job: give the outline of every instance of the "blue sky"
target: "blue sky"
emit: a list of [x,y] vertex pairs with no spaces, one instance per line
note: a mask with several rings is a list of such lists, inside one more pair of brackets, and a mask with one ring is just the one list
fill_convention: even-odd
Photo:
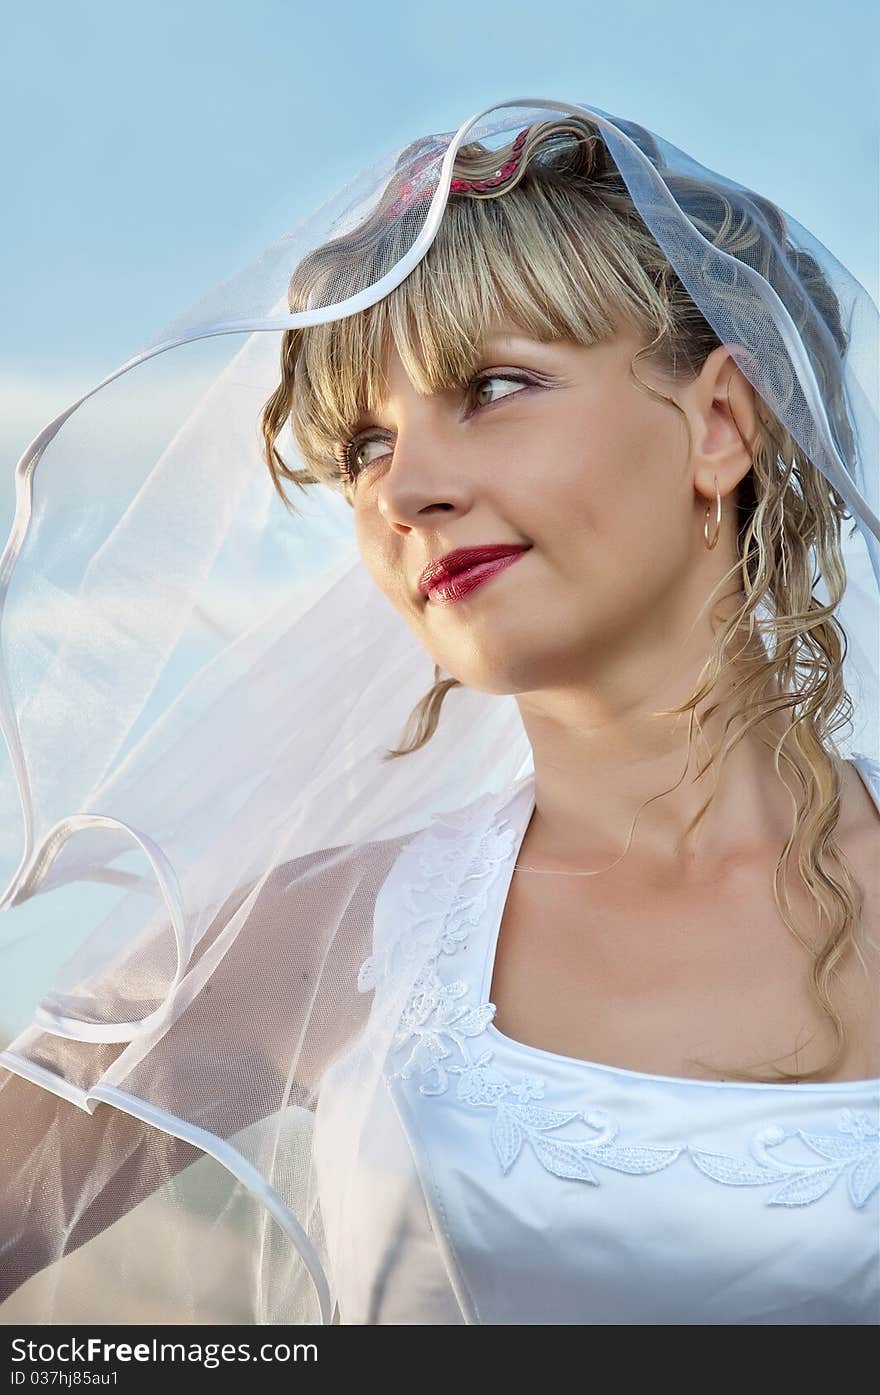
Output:
[[[874,0],[740,0],[733,6],[704,1],[556,0],[554,5],[456,0],[421,8],[410,0],[306,4],[299,0],[78,0],[6,5],[0,73],[0,118],[5,215],[0,226],[3,271],[0,322],[0,521],[5,535],[12,509],[12,469],[19,454],[50,417],[156,336],[184,307],[253,258],[368,162],[427,131],[448,130],[491,103],[517,97],[575,100],[645,124],[704,163],[762,191],[813,230],[878,298],[878,114],[880,13]],[[51,918],[52,893],[10,913],[12,937]],[[41,946],[52,959],[51,932],[41,930]],[[24,975],[37,967],[30,956],[17,966]]]
[[634,119],[778,201],[831,247],[878,297],[878,119],[880,11],[873,0],[742,0],[733,7],[702,0],[557,1],[553,6],[456,0],[425,8],[401,1],[317,4],[294,0],[156,0],[136,5],[119,0],[5,6],[0,112],[6,215],[2,221],[3,296],[0,320],[0,446],[8,468],[48,417],[151,339],[185,305],[250,259],[367,162],[426,130],[450,129],[491,102],[519,96],[563,97]]

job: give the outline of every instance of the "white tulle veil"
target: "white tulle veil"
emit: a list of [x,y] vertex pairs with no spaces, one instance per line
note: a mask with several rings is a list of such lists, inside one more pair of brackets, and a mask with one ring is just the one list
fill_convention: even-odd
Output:
[[[853,719],[835,741],[880,783],[880,520],[877,308],[861,285],[807,229],[734,180],[707,169],[655,133],[586,104],[525,98],[494,104],[449,132],[424,136],[374,163],[236,277],[216,288],[43,430],[16,464],[16,515],[0,564],[0,721],[5,739],[0,854],[8,973],[30,956],[0,1074],[8,1159],[2,1220],[12,1259],[33,1275],[9,1302],[33,1321],[75,1321],[83,1309],[103,1320],[330,1321],[334,1301],[310,1150],[312,1114],[324,1070],[361,1028],[370,1005],[357,971],[369,954],[376,897],[401,848],[432,821],[522,777],[532,758],[514,698],[461,689],[450,695],[432,740],[406,758],[384,761],[434,677],[432,660],[366,574],[343,493],[319,486],[284,510],[261,455],[260,412],[278,383],[280,334],[360,313],[396,289],[429,252],[457,186],[461,148],[477,142],[504,154],[470,195],[504,187],[507,152],[520,132],[573,116],[592,122],[643,221],[720,342],[852,514],[841,540],[849,582],[836,614],[848,640],[845,674]],[[690,194],[707,181],[761,234],[734,256],[721,226],[713,237]],[[332,242],[350,251],[319,256],[307,305],[291,310],[287,290],[297,267]],[[393,1003],[359,1093],[365,1119],[393,1018]],[[88,933],[59,924],[67,907],[87,908],[96,897]],[[38,990],[41,934],[52,946]],[[43,897],[47,918],[21,917]],[[363,256],[350,252],[365,227]],[[285,458],[300,459],[291,435]]]

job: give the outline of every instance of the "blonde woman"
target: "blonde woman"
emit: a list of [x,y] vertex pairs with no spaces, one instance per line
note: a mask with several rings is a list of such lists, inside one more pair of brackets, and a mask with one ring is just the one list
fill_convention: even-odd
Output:
[[[220,875],[237,842],[216,825],[192,943],[176,933],[177,972],[158,970],[172,943],[154,924],[105,970],[44,1001],[34,1025],[4,1055],[12,1178],[29,1179],[30,1219],[7,1219],[17,1301],[72,1266],[133,1224],[136,1202],[175,1197],[199,1154],[221,1163],[254,1210],[236,1236],[257,1256],[250,1319],[397,1324],[656,1324],[877,1323],[880,1075],[880,768],[877,758],[877,459],[866,450],[873,407],[859,399],[855,347],[864,349],[845,271],[782,211],[636,126],[583,106],[510,102],[449,135],[417,142],[295,262],[283,310],[248,329],[282,328],[279,378],[260,415],[269,486],[298,518],[287,484],[333,497],[348,517],[359,568],[330,582],[278,647],[226,650],[259,726],[295,691],[299,716],[264,783],[268,835]],[[414,653],[435,670],[398,745],[376,739],[407,684]],[[191,866],[157,817],[125,820],[150,836],[154,875]],[[225,793],[251,790],[228,715]],[[157,790],[178,788],[171,747],[156,729]],[[163,877],[165,903],[186,925],[189,905]],[[204,461],[221,428],[207,420],[195,438]],[[248,804],[227,800],[240,839]],[[204,1293],[181,1264],[173,1284]],[[198,321],[190,338],[232,331]]]

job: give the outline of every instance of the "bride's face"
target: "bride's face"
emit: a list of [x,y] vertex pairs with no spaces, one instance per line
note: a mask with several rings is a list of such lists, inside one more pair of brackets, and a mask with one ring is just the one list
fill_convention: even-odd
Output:
[[[368,572],[442,669],[469,687],[492,693],[519,693],[588,679],[603,655],[624,660],[627,647],[635,657],[663,633],[668,644],[695,618],[681,591],[695,554],[706,553],[702,532],[707,500],[695,490],[684,423],[678,413],[632,381],[627,370],[642,341],[629,329],[596,346],[537,342],[512,329],[487,341],[470,389],[421,398],[411,384],[395,351],[388,362],[388,393],[381,413],[360,423],[348,451],[356,477],[350,493],[358,542]],[[490,544],[526,545],[529,551],[453,603],[440,604],[419,590],[420,575],[429,563],[454,550]],[[633,368],[638,377],[666,395],[682,396],[640,361]]]

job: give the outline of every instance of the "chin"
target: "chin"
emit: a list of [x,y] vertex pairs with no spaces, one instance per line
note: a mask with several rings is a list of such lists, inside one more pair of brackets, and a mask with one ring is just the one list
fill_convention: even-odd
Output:
[[507,628],[497,623],[490,628],[485,625],[463,637],[461,647],[451,645],[442,655],[426,645],[427,652],[444,673],[454,677],[464,686],[490,695],[509,696],[568,685],[573,674],[583,666],[585,653],[589,652],[590,642],[579,630],[580,640],[572,645],[572,631],[562,635],[563,624],[554,626],[555,633],[550,635],[538,625],[529,625],[527,634],[520,625],[516,634],[505,632]]
[[531,662],[524,665],[516,664],[499,668],[495,667],[490,671],[483,667],[478,667],[467,673],[463,666],[454,667],[441,664],[442,668],[456,678],[466,687],[489,695],[508,696],[546,686],[546,676],[542,667]]

